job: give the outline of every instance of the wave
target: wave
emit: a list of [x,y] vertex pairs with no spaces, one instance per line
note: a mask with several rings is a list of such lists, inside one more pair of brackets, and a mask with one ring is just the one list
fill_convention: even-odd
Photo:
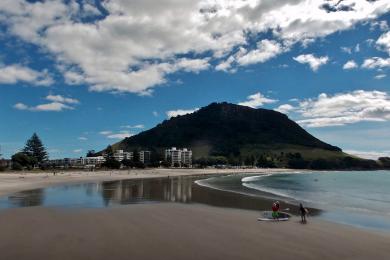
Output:
[[274,195],[280,197],[291,199],[297,200],[296,199],[290,195],[289,194],[277,191],[263,187],[259,187],[258,185],[254,184],[247,183],[243,183],[242,185],[247,188],[252,189],[263,192]]
[[264,177],[272,175],[270,174],[263,174],[265,175],[260,175],[245,177],[241,179],[241,182],[245,183],[246,182],[254,182]]

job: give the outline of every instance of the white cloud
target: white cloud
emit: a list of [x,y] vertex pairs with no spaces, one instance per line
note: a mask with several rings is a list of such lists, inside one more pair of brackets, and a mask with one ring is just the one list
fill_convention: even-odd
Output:
[[122,128],[135,129],[142,129],[146,127],[142,124],[137,124],[139,125],[127,125],[121,126]]
[[88,138],[81,136],[82,137],[78,137],[78,140],[84,141],[88,140]]
[[387,58],[373,57],[371,58],[365,59],[362,65],[361,64],[362,68],[371,69],[381,68],[390,67],[390,58]]
[[104,135],[108,135],[112,134],[112,131],[106,130],[104,131],[100,131],[99,134]]
[[118,133],[114,133],[107,135],[107,138],[112,139],[122,139],[133,136],[133,134],[127,131],[122,131]]
[[300,102],[296,109],[296,111],[304,118],[296,122],[309,127],[340,126],[365,121],[381,122],[390,120],[390,97],[387,92],[375,91],[371,91],[358,90],[348,93],[341,93],[330,96],[324,93],[320,94],[316,99],[307,99]]
[[378,48],[383,50],[389,53],[390,56],[390,31],[381,35],[376,42],[376,44],[378,47]]
[[133,136],[133,134],[131,132],[127,131],[114,132],[112,131],[107,130],[99,132],[99,134],[103,135],[108,138],[111,139],[122,139]]
[[49,95],[45,98],[50,101],[63,103],[74,104],[79,104],[79,100],[72,98],[67,98],[60,95]]
[[264,105],[265,104],[269,104],[277,102],[277,100],[267,98],[259,92],[257,93],[256,93],[247,97],[247,101],[242,102],[238,103],[239,105],[246,106],[254,108],[257,108]]
[[382,79],[386,77],[388,75],[384,74],[379,74],[374,77],[374,78],[380,80],[378,79]]
[[184,115],[193,113],[198,110],[199,110],[199,108],[195,108],[193,109],[180,109],[167,111],[166,114],[168,117],[169,118],[175,117],[180,115]]
[[73,110],[74,108],[64,104],[57,102],[52,102],[50,103],[37,105],[35,106],[28,106],[22,103],[18,103],[14,105],[14,108],[20,110],[25,110],[39,112],[47,111],[52,112],[59,112],[65,110]]
[[80,149],[76,149],[72,151],[75,153],[80,153],[84,150]]
[[14,108],[19,110],[36,111],[34,112],[45,111],[50,111],[59,112],[65,110],[73,110],[74,108],[75,107],[69,105],[69,104],[74,105],[79,104],[79,101],[76,99],[68,97],[64,97],[60,95],[52,95],[50,94],[44,98],[47,100],[52,102],[49,103],[41,104],[34,106],[29,106],[22,103],[18,103],[14,105]]
[[276,56],[286,50],[281,44],[273,40],[272,40],[264,39],[266,40],[262,40],[257,43],[257,49],[248,52],[241,56],[237,58],[237,63],[242,66],[258,63],[262,63]]
[[[230,67],[265,61],[286,50],[281,46],[291,46],[295,43],[305,44],[339,31],[350,29],[360,22],[372,21],[390,10],[389,0],[365,1],[349,0],[344,5],[349,9],[335,7],[335,3],[327,3],[327,9],[317,1],[305,0],[287,0],[283,1],[265,0],[261,1],[185,0],[135,1],[119,0],[101,1],[106,13],[102,16],[92,1],[84,2],[70,1],[41,1],[29,2],[22,0],[1,0],[0,5],[0,22],[5,26],[5,30],[27,42],[38,45],[42,50],[54,56],[57,63],[66,67],[61,72],[68,84],[86,84],[93,91],[128,92],[142,94],[150,94],[154,87],[168,82],[168,75],[178,71],[199,72],[210,68],[210,63],[216,61],[221,63],[215,69],[232,72],[236,69]],[[260,39],[260,46],[251,46],[248,35],[256,36],[269,31],[273,38],[269,40]],[[240,63],[230,63],[229,59],[219,62],[225,57],[231,57],[238,48],[246,48],[245,56],[234,56],[237,62],[240,57]],[[88,16],[97,18],[85,20],[81,18]],[[193,58],[182,59],[184,54]]]
[[289,104],[285,104],[281,105],[275,109],[276,111],[286,114],[290,112],[291,111],[295,110],[295,107]]
[[341,47],[341,50],[346,53],[351,54],[352,52],[352,48],[350,47]]
[[310,68],[314,71],[316,71],[318,70],[320,66],[325,65],[328,61],[329,60],[328,56],[315,57],[313,54],[303,54],[296,57],[293,57],[294,60],[302,64],[309,64]]
[[46,70],[40,72],[24,66],[16,64],[17,65],[2,66],[0,63],[0,84],[15,84],[19,82],[29,83],[38,86],[48,86],[54,83],[52,79]]
[[344,70],[348,70],[356,68],[358,68],[358,64],[353,60],[350,60],[344,64],[343,67]]
[[355,48],[354,49],[355,52],[360,52],[360,44],[356,44]]
[[154,117],[158,117],[158,115],[159,115],[157,111],[153,111],[152,113]]

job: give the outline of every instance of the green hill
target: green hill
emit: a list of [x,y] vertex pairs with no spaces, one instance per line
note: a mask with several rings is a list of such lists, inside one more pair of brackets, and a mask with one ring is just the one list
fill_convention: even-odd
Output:
[[227,103],[213,103],[191,114],[174,117],[159,124],[153,128],[123,140],[113,145],[114,149],[121,149],[129,151],[136,149],[149,149],[161,155],[164,149],[170,147],[186,147],[193,150],[194,160],[210,160],[214,163],[247,164],[256,164],[260,162],[274,166],[282,167],[287,166],[297,166],[297,168],[304,168],[317,163],[319,168],[327,168],[327,165],[333,164],[328,168],[345,168],[344,160],[360,161],[368,161],[346,155],[340,148],[326,143],[311,135],[296,123],[283,114],[272,110],[258,109]]

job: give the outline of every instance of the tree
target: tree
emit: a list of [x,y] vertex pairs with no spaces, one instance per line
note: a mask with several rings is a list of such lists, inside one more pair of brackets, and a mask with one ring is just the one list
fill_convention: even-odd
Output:
[[23,152],[18,152],[11,157],[13,168],[15,170],[23,170],[21,169],[26,168],[30,169],[37,163],[35,158],[30,156],[29,156]]
[[101,165],[104,167],[106,167],[110,169],[119,169],[121,165],[121,163],[114,158],[114,152],[111,145],[108,145],[105,151],[105,162]]
[[140,161],[140,158],[139,153],[137,149],[134,149],[133,152],[133,162],[136,163]]
[[36,133],[34,133],[31,138],[27,141],[25,146],[23,150],[23,153],[30,157],[34,159],[32,162],[33,162],[33,168],[37,163],[38,165],[48,160],[48,156],[45,148],[42,142]]
[[132,160],[126,159],[124,159],[121,161],[122,165],[123,165],[128,168],[130,168],[134,167],[134,164]]
[[106,160],[114,159],[114,152],[111,145],[108,145],[105,151],[105,155],[104,156]]

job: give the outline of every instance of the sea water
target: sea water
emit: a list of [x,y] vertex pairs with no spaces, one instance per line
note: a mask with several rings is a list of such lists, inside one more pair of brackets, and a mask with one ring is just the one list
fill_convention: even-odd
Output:
[[257,192],[262,192],[266,196],[288,202],[297,204],[302,203],[307,207],[311,207],[323,210],[321,216],[326,219],[337,222],[357,226],[390,231],[390,171],[332,171],[328,172],[301,172],[266,175],[249,175],[239,176],[239,183],[237,176],[210,178],[212,179],[202,181],[199,184],[222,190],[229,190],[233,192],[246,193],[250,195],[256,196]]

